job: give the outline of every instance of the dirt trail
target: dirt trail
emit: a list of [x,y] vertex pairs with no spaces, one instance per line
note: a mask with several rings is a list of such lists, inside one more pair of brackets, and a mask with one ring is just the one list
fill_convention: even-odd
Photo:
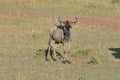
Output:
[[[111,18],[105,17],[92,17],[94,16],[89,17],[85,16],[87,17],[79,17],[79,23],[85,24],[88,25],[102,26],[115,27],[120,27],[120,19]],[[33,11],[35,12],[31,11],[13,11],[9,10],[11,11],[7,10],[0,10],[0,16],[5,15],[18,15],[26,17],[39,18],[44,18],[42,17],[49,18],[57,19],[58,16],[61,16],[65,18],[72,17],[73,20],[73,16],[71,15],[69,15],[65,16],[67,15],[55,14],[49,14],[41,12],[37,12]]]

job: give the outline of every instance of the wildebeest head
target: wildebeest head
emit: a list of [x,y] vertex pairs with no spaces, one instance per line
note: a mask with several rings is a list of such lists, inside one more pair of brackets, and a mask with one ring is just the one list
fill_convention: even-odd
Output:
[[67,40],[70,38],[70,27],[71,29],[73,25],[77,23],[78,19],[76,18],[75,17],[75,21],[71,21],[67,20],[63,21],[60,20],[60,17],[58,17],[58,20],[63,27],[64,39]]
[[76,24],[78,20],[76,16],[75,21],[71,21],[67,20],[63,21],[60,20],[60,17],[58,17],[58,20],[62,26],[69,28],[72,28],[72,25]]

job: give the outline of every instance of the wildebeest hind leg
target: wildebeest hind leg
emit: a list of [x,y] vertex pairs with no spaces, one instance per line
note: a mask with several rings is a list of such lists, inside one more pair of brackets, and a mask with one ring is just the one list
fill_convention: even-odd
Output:
[[[57,44],[54,44],[54,46],[52,47],[53,48],[53,51],[51,52],[51,56],[53,60],[56,61],[56,58],[58,58],[56,57],[58,55],[56,54],[56,47],[57,47]],[[53,55],[55,56],[53,57]],[[55,58],[54,58],[55,57]]]
[[50,53],[50,45],[46,51],[45,56],[45,60],[48,61],[49,61],[48,57]]
[[48,48],[46,52],[45,57],[46,61],[49,61],[48,57],[50,56],[51,44],[51,38],[49,39]]

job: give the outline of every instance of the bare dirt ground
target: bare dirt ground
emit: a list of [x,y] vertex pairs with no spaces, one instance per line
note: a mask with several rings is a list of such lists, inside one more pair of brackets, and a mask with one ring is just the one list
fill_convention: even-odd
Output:
[[[85,17],[78,17],[79,21],[79,23],[86,24],[87,25],[100,26],[115,27],[119,27],[120,25],[120,19],[116,18],[102,17],[95,17],[91,16],[87,16]],[[66,15],[68,16],[61,14],[63,15],[59,14],[50,14],[41,12],[29,11],[18,11],[4,10],[0,10],[0,16],[5,15],[18,15],[26,17],[39,18],[45,18],[43,17],[48,18],[57,19],[58,16],[60,16],[66,19],[67,18],[71,19],[69,18],[73,19],[74,16],[70,15]]]

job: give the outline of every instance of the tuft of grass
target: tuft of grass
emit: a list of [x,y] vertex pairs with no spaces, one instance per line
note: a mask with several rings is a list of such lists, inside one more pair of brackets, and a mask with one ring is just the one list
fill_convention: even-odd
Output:
[[35,55],[36,56],[40,56],[38,57],[42,56],[43,58],[46,52],[46,50],[42,49],[38,49],[40,50],[36,50]]
[[72,54],[72,57],[79,58],[80,57],[86,59],[87,59],[91,52],[91,50],[89,49],[85,50],[79,50],[74,54]]
[[93,56],[91,56],[90,61],[89,60],[88,64],[98,64],[99,63],[97,59],[98,58],[96,58]]

